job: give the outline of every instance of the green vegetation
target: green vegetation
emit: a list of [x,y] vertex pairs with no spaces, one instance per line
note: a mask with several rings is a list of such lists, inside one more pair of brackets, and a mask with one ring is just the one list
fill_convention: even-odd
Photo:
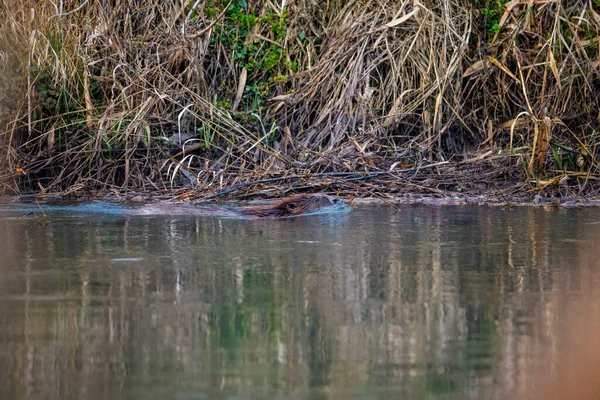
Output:
[[[284,10],[278,13],[272,10],[259,14],[260,10],[256,9],[261,3],[254,3],[254,8],[249,8],[248,2],[244,0],[230,2],[226,0],[222,2],[209,1],[204,11],[208,18],[214,18],[220,14],[224,15],[223,23],[215,25],[215,34],[211,39],[211,48],[215,53],[220,48],[224,49],[229,61],[239,68],[245,69],[247,74],[247,82],[243,89],[243,99],[246,106],[254,112],[260,112],[264,103],[274,92],[273,88],[283,85],[288,81],[289,77],[297,72],[297,62],[290,60],[286,60],[282,43],[286,39],[288,11]],[[235,87],[228,87],[224,81],[221,86],[229,97],[234,95]],[[225,109],[230,109],[232,104],[229,100],[220,100],[219,105]],[[194,10],[191,15],[191,20],[196,21],[200,19],[198,12]]]
[[[267,176],[328,173],[367,174],[362,182],[377,183],[380,191],[399,192],[406,180],[428,189],[467,193],[480,186],[457,178],[466,161],[478,167],[480,184],[518,188],[529,193],[568,193],[564,182],[594,190],[589,177],[598,174],[597,140],[599,99],[595,61],[600,41],[600,7],[597,3],[515,4],[506,0],[481,0],[437,2],[385,1],[381,4],[334,1],[265,2],[256,0],[215,0],[188,2],[142,0],[134,5],[121,1],[106,9],[95,3],[62,2],[62,9],[32,0],[21,0],[0,7],[5,18],[0,26],[0,92],[1,181],[5,190],[53,192],[118,189],[153,190],[194,184],[197,196],[212,195],[215,190]],[[333,184],[356,193],[356,181],[347,187],[339,176],[335,182],[314,181],[320,187]],[[435,169],[421,167],[444,162]]]
[[510,1],[508,0],[472,0],[475,8],[480,10],[480,12],[484,19],[484,23],[485,27],[491,35],[490,40],[492,39],[493,35],[500,31],[501,28],[500,23],[500,19],[504,12],[504,5]]

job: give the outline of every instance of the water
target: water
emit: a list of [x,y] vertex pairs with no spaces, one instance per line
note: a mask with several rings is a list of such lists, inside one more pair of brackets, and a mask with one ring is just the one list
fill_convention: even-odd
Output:
[[36,206],[2,205],[0,215],[0,399],[477,399],[534,398],[546,381],[561,381],[566,354],[572,354],[573,330],[599,333],[595,299],[600,287],[599,258],[600,214],[596,208],[570,209],[403,206],[398,211],[388,207],[357,207],[351,212],[270,221],[226,219],[191,216],[128,216],[109,206],[107,213],[55,208],[44,218],[22,217]]

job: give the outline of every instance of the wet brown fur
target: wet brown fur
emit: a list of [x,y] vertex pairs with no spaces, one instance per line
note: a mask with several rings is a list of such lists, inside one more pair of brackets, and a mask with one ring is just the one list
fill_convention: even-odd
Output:
[[282,199],[272,204],[245,207],[238,212],[243,215],[261,218],[281,218],[301,215],[316,211],[323,207],[330,206],[337,201],[335,198],[325,195],[319,194],[309,195],[311,194],[296,194]]

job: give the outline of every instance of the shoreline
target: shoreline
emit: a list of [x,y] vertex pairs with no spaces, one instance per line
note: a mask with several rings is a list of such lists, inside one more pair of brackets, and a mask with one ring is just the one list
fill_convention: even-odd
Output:
[[[421,193],[409,193],[396,196],[387,194],[365,197],[354,197],[346,195],[337,196],[351,206],[358,205],[388,206],[392,207],[406,205],[453,206],[468,206],[504,207],[508,208],[519,207],[567,208],[594,207],[600,206],[600,197],[568,196],[559,197],[525,196],[514,195],[501,197],[483,194],[469,195],[456,194],[438,195],[433,196]],[[179,195],[159,193],[140,193],[130,192],[125,194],[106,193],[85,196],[46,194],[48,195],[6,195],[0,196],[0,203],[9,204],[22,203],[59,204],[72,204],[100,202],[119,204],[144,205],[148,204],[163,203],[202,205],[215,204],[220,205],[267,204],[285,196],[275,196],[271,197],[258,195],[247,196],[246,198],[223,198],[218,201],[214,199],[202,200],[187,200]],[[322,193],[336,196],[335,192],[322,191]]]

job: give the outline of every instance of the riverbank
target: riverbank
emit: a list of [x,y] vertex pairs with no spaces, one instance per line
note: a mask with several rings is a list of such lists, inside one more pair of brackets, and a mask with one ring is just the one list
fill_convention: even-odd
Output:
[[600,88],[598,71],[600,7],[593,2],[578,2],[566,8],[562,2],[387,0],[380,2],[341,2],[236,0],[196,2],[141,0],[135,3],[61,2],[60,7],[32,0],[15,0],[0,4],[0,34],[7,39],[0,44],[0,193],[93,197],[113,193],[155,193],[202,202],[219,198],[278,197],[296,191],[325,191],[349,198],[421,196],[482,196],[501,199],[517,196],[549,198],[599,196],[600,158]]
[[[332,190],[325,188],[317,192],[337,196],[352,206],[375,205],[397,208],[406,205],[454,206],[472,205],[500,207],[535,207],[550,208],[595,207],[600,206],[600,197],[585,195],[557,195],[557,192],[545,193],[528,191],[520,192],[514,188],[489,192],[483,191],[479,192],[463,193],[448,191],[415,189],[414,185],[403,191],[379,193],[372,191],[357,196],[349,190]],[[75,194],[57,194],[6,196],[0,198],[5,202],[39,203],[43,209],[43,204],[71,204],[85,202],[125,203],[133,205],[141,205],[155,203],[186,203],[202,205],[210,204],[234,205],[272,202],[282,197],[297,193],[317,193],[313,191],[297,190],[292,186],[283,191],[281,187],[265,190],[261,192],[245,191],[231,192],[223,196],[201,196],[183,191],[152,191],[148,192],[126,191],[115,191],[99,193]]]
[[105,184],[104,188],[95,190],[83,187],[72,187],[62,192],[23,191],[19,194],[22,198],[54,201],[90,200],[149,202],[154,201],[178,201],[199,203],[216,202],[239,202],[258,199],[266,200],[280,198],[296,193],[328,193],[352,202],[376,200],[385,203],[396,204],[422,203],[437,204],[536,205],[596,205],[600,197],[600,187],[597,176],[588,172],[578,171],[557,171],[540,179],[525,174],[521,157],[498,154],[498,150],[489,149],[460,161],[429,162],[424,160],[411,167],[404,161],[389,163],[380,160],[385,168],[372,167],[363,171],[345,171],[314,173],[297,170],[283,171],[277,168],[259,173],[250,170],[236,176],[221,173],[208,183],[197,178],[191,169],[186,170],[187,184],[176,187],[149,185],[143,190],[129,189]]

